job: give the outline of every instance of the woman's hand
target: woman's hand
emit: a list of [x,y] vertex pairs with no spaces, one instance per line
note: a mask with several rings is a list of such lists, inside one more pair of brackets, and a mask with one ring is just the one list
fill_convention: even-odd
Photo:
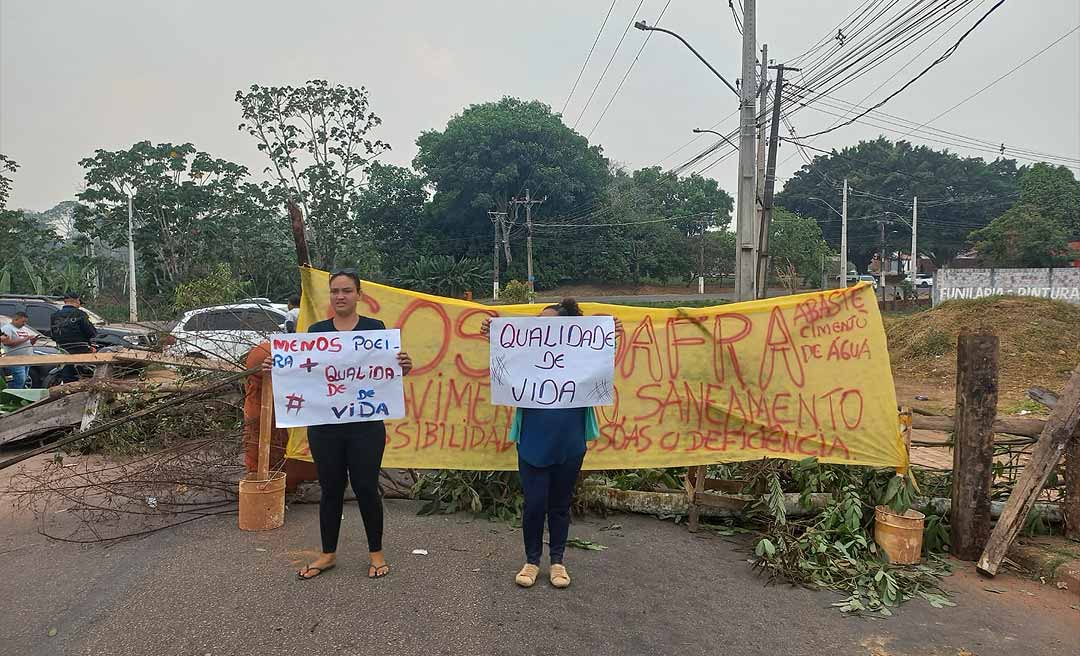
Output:
[[489,317],[483,320],[480,327],[480,333],[485,337],[489,337],[490,333],[491,318]]
[[623,333],[623,324],[621,320],[617,317],[613,317],[614,323],[614,330],[616,334]]
[[397,354],[397,360],[402,370],[402,375],[408,375],[413,367],[413,362],[407,352],[401,351]]
[[264,374],[270,373],[272,369],[273,360],[272,355],[268,354],[263,361],[261,365],[261,369]]

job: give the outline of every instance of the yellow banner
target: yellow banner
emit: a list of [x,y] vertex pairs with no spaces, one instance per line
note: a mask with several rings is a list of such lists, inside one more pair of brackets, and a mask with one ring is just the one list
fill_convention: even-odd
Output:
[[[872,288],[863,283],[856,287],[699,309],[655,309],[583,302],[585,314],[614,314],[624,323],[616,354],[616,403],[596,410],[602,435],[591,444],[583,468],[595,470],[684,466],[767,458],[802,459],[812,455],[824,462],[906,468],[907,456],[899,430],[896,400],[883,325]],[[402,331],[402,348],[412,356],[415,369],[405,380],[407,418],[388,422],[385,467],[432,469],[516,470],[516,447],[506,439],[514,408],[491,405],[487,340],[479,334],[483,318],[502,315],[538,315],[544,305],[494,306],[422,294],[365,281],[358,311]],[[330,315],[327,271],[301,269],[303,295],[298,331]],[[291,429],[287,457],[310,460],[305,429]]]

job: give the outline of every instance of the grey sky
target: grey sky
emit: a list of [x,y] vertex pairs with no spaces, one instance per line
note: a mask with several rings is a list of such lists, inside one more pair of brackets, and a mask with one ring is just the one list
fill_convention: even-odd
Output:
[[[239,115],[233,92],[252,84],[298,84],[313,77],[369,88],[374,110],[385,120],[377,135],[394,146],[386,160],[408,165],[420,130],[441,127],[466,105],[509,95],[540,99],[560,110],[609,5],[609,0],[410,2],[339,1],[183,2],[77,2],[0,0],[0,151],[20,162],[10,206],[43,210],[78,193],[83,177],[77,161],[99,148],[123,149],[140,140],[190,142],[213,155],[244,163],[259,175],[264,163],[249,137],[237,131]],[[612,160],[633,168],[655,164],[679,165],[708,143],[704,139],[664,160],[690,138],[692,127],[708,127],[735,110],[735,97],[674,38],[656,33],[592,137]],[[932,125],[951,132],[1061,156],[1080,158],[1080,31],[1006,79]],[[974,33],[952,57],[883,109],[888,113],[923,122],[988,83],[1080,23],[1078,0],[1009,0]],[[862,0],[759,0],[759,43],[768,43],[770,59],[788,60],[828,33]],[[739,77],[739,38],[725,0],[672,0],[661,25],[681,33],[729,79]],[[619,0],[565,115],[572,126],[639,2]],[[631,29],[577,129],[588,135],[646,35]],[[847,101],[858,101],[926,45],[933,35],[835,95]],[[955,29],[870,98],[874,102],[902,84],[953,42],[964,26]],[[883,132],[855,124],[813,141],[819,147],[843,146]],[[805,134],[828,126],[835,118],[807,108],[792,118],[796,130]],[[734,156],[706,172],[734,195],[736,174]],[[782,179],[803,163],[786,143],[780,150]],[[653,24],[667,0],[643,0],[639,17]],[[969,25],[994,2],[986,0],[962,25]],[[720,124],[725,131],[738,126],[734,116]],[[994,155],[953,147],[964,155]],[[945,146],[913,137],[912,141],[940,148]]]

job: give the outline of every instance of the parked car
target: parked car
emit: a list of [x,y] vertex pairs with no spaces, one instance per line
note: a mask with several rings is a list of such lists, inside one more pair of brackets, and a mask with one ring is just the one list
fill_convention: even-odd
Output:
[[933,275],[925,274],[919,274],[915,276],[914,287],[919,288],[932,288],[934,281]]
[[874,289],[877,290],[878,288],[878,278],[872,275],[866,274],[858,276],[858,282],[868,282],[872,284]]
[[184,357],[216,357],[240,363],[251,348],[263,341],[268,334],[285,332],[286,308],[260,298],[238,303],[197,309],[185,313],[164,341],[164,353]]
[[[859,281],[859,277],[857,273],[853,271],[848,271],[846,278],[846,286],[852,286]],[[839,283],[842,277],[838,274],[833,277]]]
[[[48,382],[55,376],[51,376],[54,369],[58,369],[58,365],[39,365],[28,368],[31,387],[36,388],[43,388],[48,386]],[[26,329],[39,337],[33,347],[34,355],[52,355],[64,353],[52,340],[42,335],[27,324]],[[0,314],[0,327],[11,322],[11,317]],[[0,355],[0,368],[4,368],[4,359]],[[3,371],[6,383],[8,380],[7,371]]]
[[[152,349],[159,345],[159,337],[157,332],[148,328],[134,324],[110,323],[92,311],[84,307],[83,309],[96,329],[98,334],[91,344],[98,348],[108,346],[129,348]],[[51,337],[50,319],[52,314],[63,307],[63,298],[55,296],[3,294],[0,298],[0,315],[12,316],[19,311],[25,312],[29,318],[28,325],[43,335]]]

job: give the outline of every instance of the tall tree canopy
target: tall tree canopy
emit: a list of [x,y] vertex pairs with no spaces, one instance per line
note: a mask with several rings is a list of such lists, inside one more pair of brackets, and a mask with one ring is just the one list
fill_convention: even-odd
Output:
[[279,290],[288,285],[282,278],[292,279],[291,257],[287,257],[290,246],[287,225],[276,208],[272,208],[260,187],[249,179],[247,168],[198,150],[194,145],[142,142],[122,151],[99,150],[79,163],[85,170],[85,191],[77,195],[82,204],[76,215],[76,226],[80,231],[117,249],[127,245],[127,193],[133,190],[134,228],[138,266],[146,295],[171,294],[176,285],[210,273],[218,262],[230,262],[237,273],[255,281],[256,291]]
[[988,266],[1005,267],[1035,268],[1061,266],[1067,262],[1069,253],[1068,234],[1060,222],[1042,213],[1039,207],[1031,204],[1017,204],[985,227],[972,233],[971,237],[981,258]]
[[465,238],[464,247],[474,254],[489,252],[492,229],[487,211],[514,212],[508,202],[528,189],[534,197],[547,197],[543,205],[533,210],[534,220],[567,214],[587,208],[604,186],[608,178],[607,162],[599,146],[590,146],[585,138],[572,130],[545,103],[506,97],[498,101],[472,105],[450,119],[445,129],[425,131],[417,139],[418,152],[412,164],[435,187],[431,228],[441,233]]
[[270,164],[264,171],[272,178],[263,184],[269,198],[279,205],[293,199],[303,207],[316,263],[325,268],[335,268],[346,244],[370,239],[354,214],[369,171],[375,159],[391,147],[370,134],[382,121],[370,108],[367,90],[313,79],[301,87],[252,85],[247,92],[237,91],[234,99],[241,105],[243,121],[238,127],[255,139],[258,149],[268,157]]
[[893,142],[881,137],[825,155],[816,156],[790,178],[777,198],[777,204],[797,213],[817,220],[829,245],[836,249],[840,242],[841,222],[835,211],[840,211],[843,179],[849,180],[848,241],[849,259],[865,272],[879,245],[879,229],[875,220],[886,219],[900,227],[910,223],[912,196],[919,196],[918,248],[921,254],[929,257],[940,267],[964,249],[970,231],[984,226],[1011,206],[1019,193],[1015,160],[998,159],[990,163],[978,158],[962,158],[947,151],[938,151],[922,146],[914,147],[906,141]]
[[1021,170],[1019,186],[1020,190],[1019,203],[1037,208],[1040,214],[1056,222],[1072,237],[1080,236],[1080,185],[1069,168],[1062,166],[1057,166],[1043,162],[1039,162],[1030,167],[1025,167]]
[[8,173],[13,173],[17,170],[18,165],[15,161],[0,153],[0,210],[4,210],[9,196],[12,184],[12,179],[7,176]]

